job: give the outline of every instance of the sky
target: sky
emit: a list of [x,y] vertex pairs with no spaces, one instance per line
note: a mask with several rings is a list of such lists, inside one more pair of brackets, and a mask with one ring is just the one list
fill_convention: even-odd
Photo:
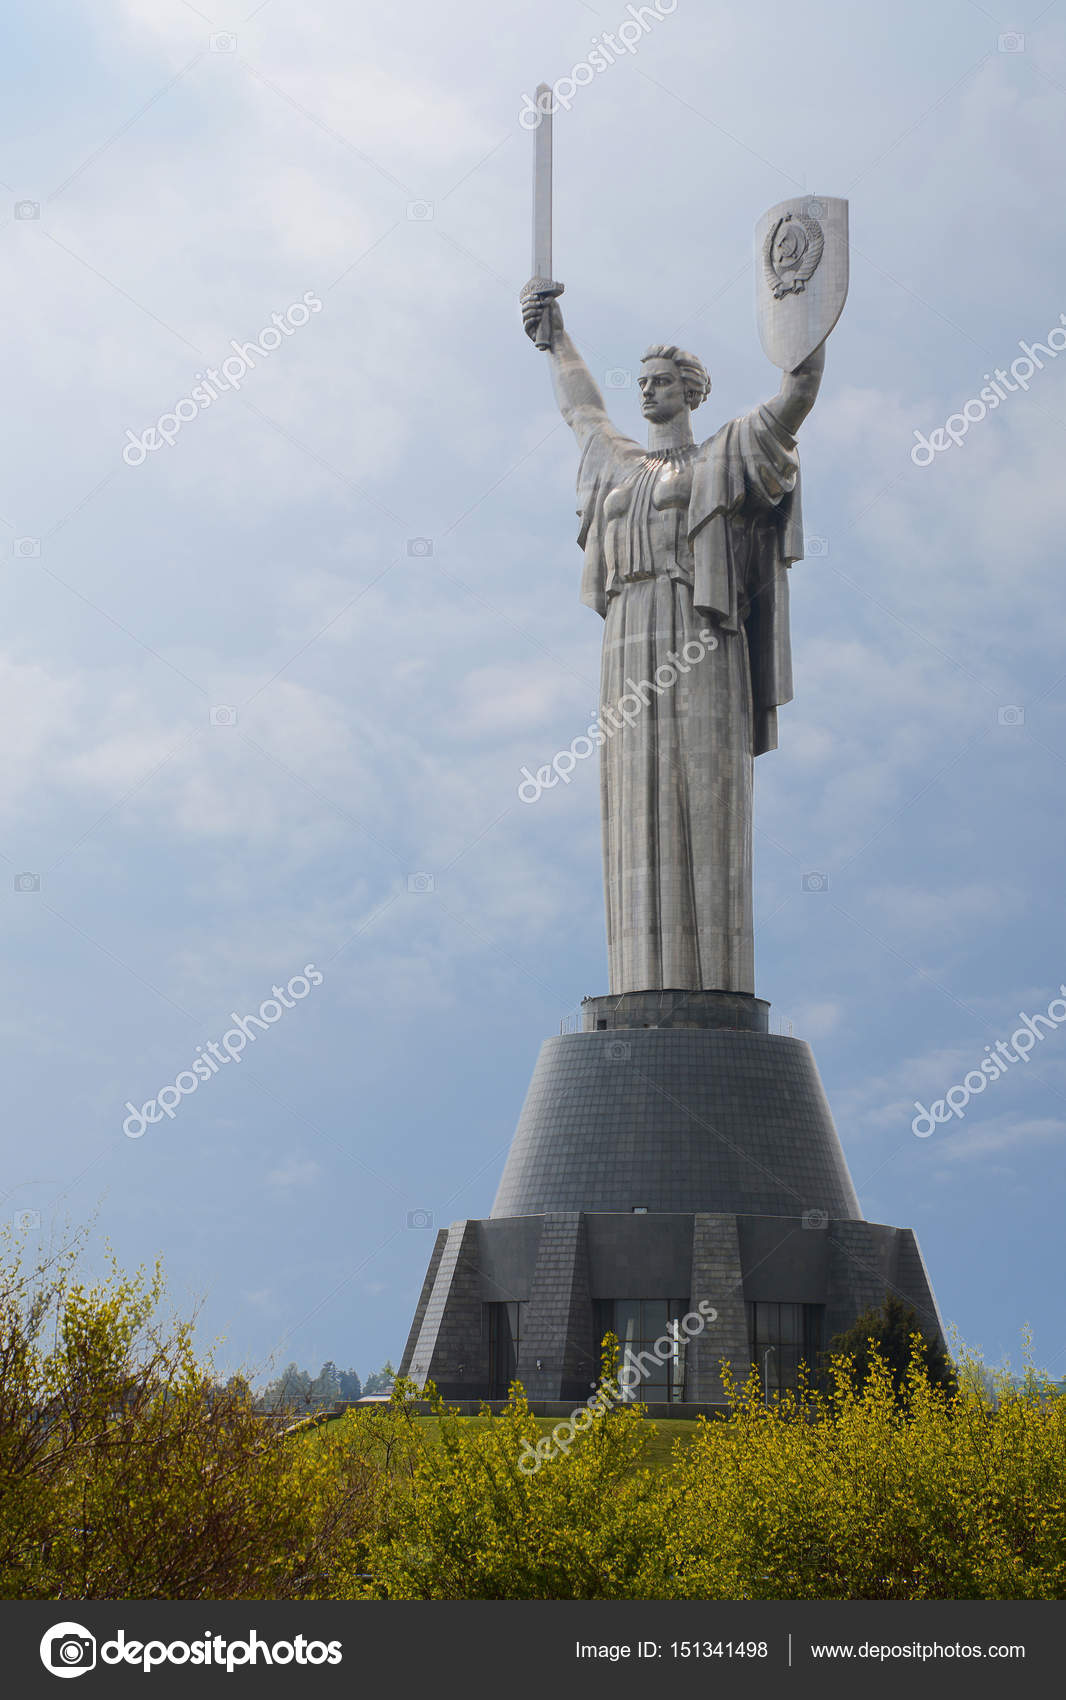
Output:
[[[250,0],[40,0],[8,7],[0,149],[0,287],[7,401],[0,417],[0,891],[8,967],[0,987],[6,1106],[1,1216],[28,1252],[91,1222],[90,1268],[108,1242],[126,1268],[164,1258],[172,1295],[228,1370],[398,1362],[438,1225],[487,1215],[541,1041],[607,984],[595,762],[529,805],[518,783],[583,732],[596,705],[601,621],[578,601],[574,442],[553,406],[546,362],[522,334],[516,297],[529,274],[531,143],[522,100],[542,81],[580,84],[555,120],[555,265],[567,324],[623,429],[641,435],[635,375],[649,342],[678,342],[703,358],[715,387],[693,424],[700,439],[777,391],[754,326],[753,225],[772,204],[808,192],[849,198],[851,286],[816,408],[800,432],[807,556],[791,570],[796,700],[780,713],[780,748],[756,762],[756,990],[815,1052],[866,1217],[916,1229],[946,1323],[993,1361],[1018,1360],[1027,1326],[1040,1364],[1066,1374],[1060,1235],[1066,1157],[1066,1026],[1046,1021],[1038,1041],[925,1139],[913,1135],[916,1105],[941,1099],[1066,983],[1062,890],[1066,659],[1066,362],[1046,337],[1066,322],[1060,179],[1066,109],[1066,6],[954,0],[859,9],[843,0],[645,8],[633,49],[586,73],[593,44],[634,19],[621,0],[351,6]],[[225,1066],[207,1064],[169,1114],[130,1137],[122,1123],[233,1032]],[[996,367],[1016,375],[981,419],[980,391]],[[302,976],[258,1028],[232,1026]],[[201,406],[193,391],[212,369],[234,379]]]

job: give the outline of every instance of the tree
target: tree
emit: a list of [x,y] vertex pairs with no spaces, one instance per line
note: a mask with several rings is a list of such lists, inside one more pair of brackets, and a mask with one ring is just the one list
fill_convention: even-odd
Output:
[[340,1397],[340,1377],[333,1361],[326,1361],[311,1385],[311,1403],[314,1410],[334,1405]]
[[312,1408],[312,1381],[308,1373],[297,1366],[294,1362],[290,1362],[280,1376],[266,1385],[260,1393],[256,1402],[257,1407],[261,1412],[278,1414],[288,1411],[304,1414]]
[[343,1399],[351,1401],[359,1400],[362,1393],[362,1386],[359,1375],[354,1369],[350,1369],[340,1372],[340,1394]]
[[849,1378],[856,1391],[861,1392],[869,1379],[873,1354],[884,1361],[891,1373],[893,1392],[901,1399],[911,1359],[913,1336],[919,1336],[920,1358],[931,1385],[950,1393],[956,1390],[958,1383],[955,1369],[940,1339],[924,1331],[915,1310],[904,1305],[898,1297],[889,1292],[881,1309],[872,1308],[859,1317],[852,1327],[838,1334],[831,1340],[828,1351],[830,1358],[850,1358]]
[[363,1388],[364,1395],[378,1395],[391,1392],[397,1373],[388,1358],[382,1368],[368,1376]]

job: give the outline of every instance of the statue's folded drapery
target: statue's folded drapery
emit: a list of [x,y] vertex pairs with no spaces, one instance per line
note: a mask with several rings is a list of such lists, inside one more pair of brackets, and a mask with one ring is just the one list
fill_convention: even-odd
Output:
[[[797,446],[766,405],[725,426],[705,444],[655,455],[604,422],[587,431],[578,482],[581,544],[585,552],[581,599],[605,618],[601,695],[607,739],[600,752],[610,991],[664,988],[754,991],[751,840],[752,766],[754,756],[777,746],[776,708],[792,698],[787,569],[802,553]],[[636,691],[640,709],[613,730],[607,712]],[[683,658],[685,644],[701,649],[700,658],[675,670],[669,656]],[[700,640],[700,631],[713,633],[714,647]]]
[[[787,568],[803,555],[799,460],[795,441],[765,405],[724,426],[695,452],[687,532],[694,556],[694,607],[698,613],[715,619],[726,632],[739,630],[738,602],[748,601],[747,629],[757,727],[754,756],[776,747],[776,707],[793,700]],[[612,587],[603,545],[603,504],[609,492],[648,459],[648,451],[607,423],[587,437],[578,474],[579,543],[585,553],[580,600],[604,616]],[[744,556],[744,589],[738,597],[738,541]],[[678,579],[688,576],[677,562],[667,569]]]

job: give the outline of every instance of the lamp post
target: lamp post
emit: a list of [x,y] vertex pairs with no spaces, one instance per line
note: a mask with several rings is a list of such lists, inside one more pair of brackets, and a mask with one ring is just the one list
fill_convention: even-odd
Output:
[[769,1346],[763,1356],[764,1405],[768,1408],[768,1360],[770,1355],[775,1352],[775,1347]]

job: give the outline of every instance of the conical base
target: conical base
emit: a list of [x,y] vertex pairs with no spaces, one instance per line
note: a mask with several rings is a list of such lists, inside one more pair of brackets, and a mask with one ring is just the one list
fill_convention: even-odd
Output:
[[926,1332],[943,1337],[935,1301],[913,1232],[864,1222],[812,1053],[806,1042],[766,1032],[768,1005],[736,994],[656,992],[585,1001],[585,1031],[547,1040],[542,1048],[489,1220],[458,1223],[439,1234],[400,1370],[418,1380],[432,1379],[448,1398],[502,1398],[516,1374],[532,1399],[585,1399],[598,1374],[601,1336],[609,1328],[638,1345],[702,1304],[716,1314],[661,1371],[651,1363],[641,1397],[712,1406],[723,1401],[721,1359],[744,1381],[754,1360],[777,1387],[794,1382],[800,1358],[815,1362],[820,1346],[893,1291],[915,1309]]

